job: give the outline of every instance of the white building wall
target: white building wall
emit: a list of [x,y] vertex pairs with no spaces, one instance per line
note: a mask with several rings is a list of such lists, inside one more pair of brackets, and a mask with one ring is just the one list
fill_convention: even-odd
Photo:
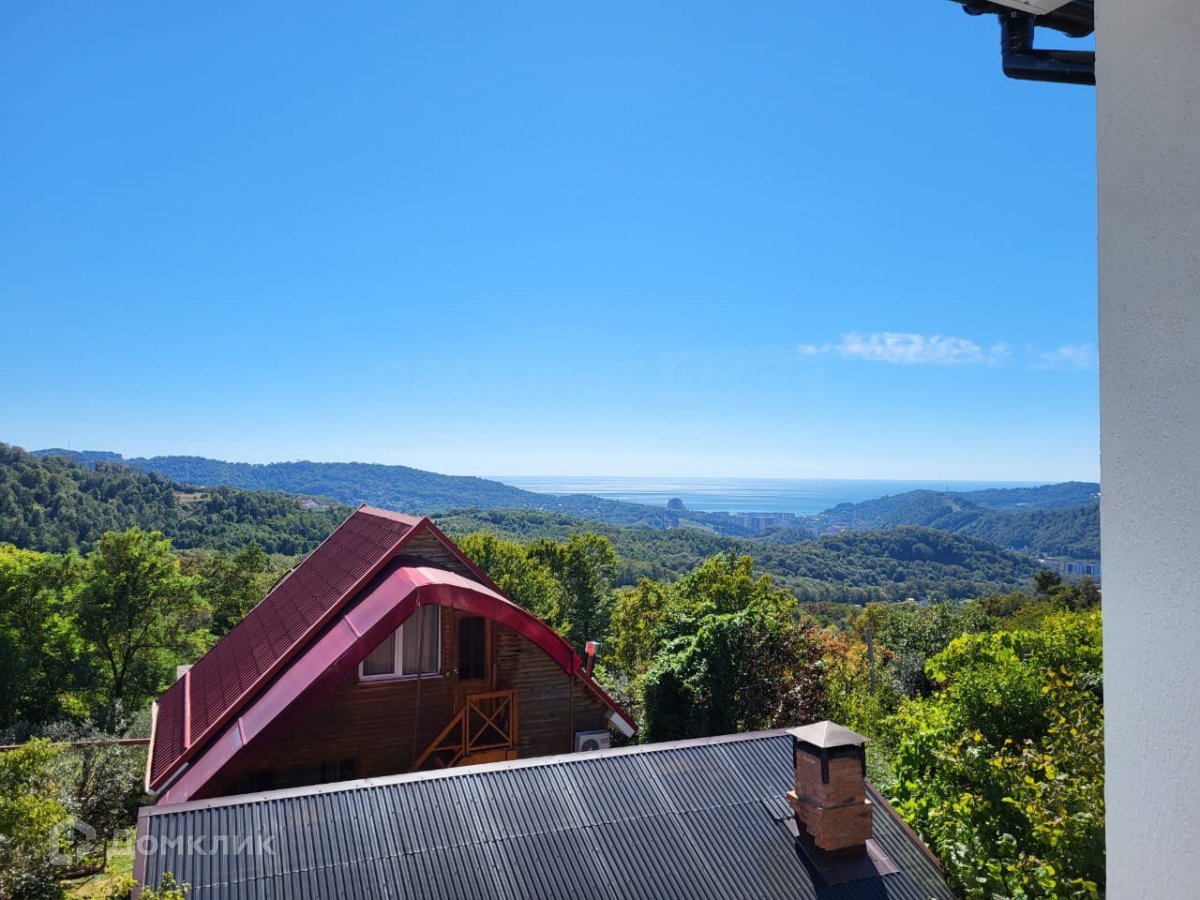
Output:
[[1200,0],[1097,0],[1101,442],[1106,698],[1108,896],[1114,898],[1200,898],[1200,560]]

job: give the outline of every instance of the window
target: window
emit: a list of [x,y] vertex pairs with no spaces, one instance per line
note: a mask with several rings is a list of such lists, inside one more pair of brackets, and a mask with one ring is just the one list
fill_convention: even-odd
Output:
[[460,619],[458,630],[459,649],[458,664],[460,679],[482,679],[486,677],[486,623],[483,617],[474,616]]
[[440,670],[441,645],[440,606],[420,607],[401,627],[387,636],[360,664],[360,680],[367,681],[393,679],[403,677],[413,677],[419,674],[437,674]]

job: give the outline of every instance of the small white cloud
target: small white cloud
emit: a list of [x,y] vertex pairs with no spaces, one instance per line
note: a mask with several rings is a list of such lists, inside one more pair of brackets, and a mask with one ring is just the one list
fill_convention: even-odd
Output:
[[802,355],[809,356],[818,355],[829,352],[832,348],[832,344],[828,342],[822,345],[808,344],[802,344],[798,346],[798,350]]
[[875,332],[856,332],[845,332],[837,343],[801,344],[796,348],[802,356],[815,356],[836,353],[844,359],[907,365],[1002,365],[1015,359],[1030,368],[1042,370],[1081,370],[1096,367],[1096,350],[1093,344],[1064,344],[1052,350],[1042,352],[1030,343],[1016,348],[1003,340],[986,347],[968,338],[949,335],[883,331]]
[[1037,353],[1030,366],[1035,369],[1058,369],[1081,370],[1089,369],[1097,365],[1097,356],[1095,346],[1089,343],[1082,344],[1063,344],[1053,350]]
[[906,332],[851,332],[844,335],[834,349],[845,358],[897,364],[917,365],[921,364],[948,365],[993,364],[1004,361],[1012,354],[1006,344],[998,343],[987,349],[967,338],[937,334],[931,335]]

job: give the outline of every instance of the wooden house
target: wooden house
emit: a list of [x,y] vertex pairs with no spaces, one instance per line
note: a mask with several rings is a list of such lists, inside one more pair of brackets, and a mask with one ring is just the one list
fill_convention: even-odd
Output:
[[430,520],[362,506],[231,631],[167,690],[156,704],[146,783],[159,802],[174,802],[569,752],[589,736],[610,727],[632,736],[637,726],[595,682],[578,654],[548,625],[510,601]]

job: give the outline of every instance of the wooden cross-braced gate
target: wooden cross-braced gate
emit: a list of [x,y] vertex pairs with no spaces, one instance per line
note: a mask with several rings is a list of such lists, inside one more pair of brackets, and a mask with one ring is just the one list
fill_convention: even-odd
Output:
[[424,767],[449,768],[459,765],[494,761],[515,758],[518,735],[518,705],[515,690],[500,690],[467,695],[463,706],[415,762],[411,771],[417,771]]

